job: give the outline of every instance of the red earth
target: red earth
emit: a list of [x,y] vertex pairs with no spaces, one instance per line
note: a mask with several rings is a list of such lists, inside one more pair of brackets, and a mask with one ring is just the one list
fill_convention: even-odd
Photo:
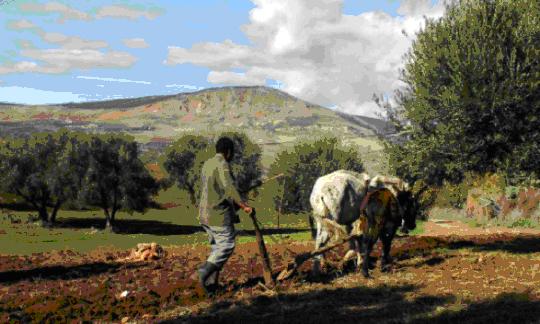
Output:
[[[68,251],[41,253],[28,256],[0,256],[0,322],[73,322],[104,321],[108,322],[249,323],[291,323],[362,322],[395,323],[410,322],[537,323],[540,317],[540,231],[527,231],[471,229],[460,222],[427,222],[424,235],[396,238],[392,251],[395,263],[390,273],[381,273],[376,262],[370,279],[365,279],[350,266],[343,269],[337,266],[344,249],[328,254],[329,264],[321,278],[312,278],[310,261],[303,265],[298,275],[270,289],[262,284],[262,268],[255,243],[240,244],[224,269],[221,279],[222,288],[216,297],[207,299],[199,294],[192,276],[197,266],[203,262],[208,252],[207,246],[182,246],[166,249],[166,258],[151,262],[127,262],[119,260],[128,256],[129,251],[101,250],[85,254]],[[275,273],[297,254],[311,250],[314,243],[286,241],[272,244],[272,240],[266,238]],[[378,261],[381,245],[377,245],[372,261]]]

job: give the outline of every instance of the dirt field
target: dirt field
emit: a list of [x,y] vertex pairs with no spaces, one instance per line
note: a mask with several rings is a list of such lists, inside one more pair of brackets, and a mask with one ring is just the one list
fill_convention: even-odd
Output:
[[[425,224],[424,235],[397,238],[392,249],[395,263],[391,273],[381,273],[378,267],[379,245],[373,254],[375,267],[372,271],[373,279],[365,279],[350,269],[340,270],[333,266],[328,267],[324,276],[318,280],[311,279],[309,262],[302,267],[299,275],[269,291],[260,284],[262,271],[255,243],[240,244],[224,270],[221,281],[225,287],[213,301],[197,296],[194,282],[190,277],[197,265],[203,261],[208,250],[204,247],[183,246],[167,250],[168,256],[161,261],[144,263],[125,263],[117,260],[128,255],[128,251],[100,251],[84,254],[67,251],[35,254],[31,256],[0,256],[0,322],[77,322],[94,320],[112,322],[233,323],[359,323],[363,322],[392,323],[463,323],[540,323],[540,231],[527,230],[471,228],[456,221],[432,221]],[[275,270],[291,259],[292,255],[310,250],[312,242],[292,242],[268,245]],[[337,255],[331,252],[329,259],[334,262],[338,260]]]

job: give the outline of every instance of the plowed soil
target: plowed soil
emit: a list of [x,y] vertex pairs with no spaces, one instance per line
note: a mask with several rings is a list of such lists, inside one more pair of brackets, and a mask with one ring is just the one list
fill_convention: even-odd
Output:
[[[207,246],[184,246],[167,249],[167,256],[161,260],[149,262],[119,262],[130,252],[110,250],[83,254],[66,251],[37,254],[30,256],[0,256],[0,322],[119,322],[238,323],[360,323],[365,322],[390,323],[425,322],[458,323],[540,323],[540,231],[527,231],[471,229],[474,233],[467,233],[467,226],[458,222],[427,222],[423,236],[397,237],[392,248],[394,264],[389,274],[379,271],[380,245],[373,252],[372,279],[366,279],[354,270],[353,264],[343,268],[337,266],[344,249],[328,254],[329,264],[320,278],[312,278],[310,261],[303,265],[298,275],[272,289],[262,285],[262,268],[255,243],[240,244],[224,269],[221,279],[222,287],[216,297],[208,300],[198,293],[192,275],[197,266],[203,262],[208,252]],[[297,254],[311,250],[314,243],[286,241],[274,244],[267,238],[273,267],[276,271]]]

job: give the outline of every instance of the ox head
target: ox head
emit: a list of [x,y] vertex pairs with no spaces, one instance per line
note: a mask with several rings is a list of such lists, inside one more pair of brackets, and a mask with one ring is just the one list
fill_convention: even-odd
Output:
[[378,175],[370,179],[369,186],[368,185],[369,190],[375,190],[384,188],[390,191],[398,201],[400,217],[401,217],[401,228],[403,232],[407,232],[416,228],[416,218],[419,208],[418,201],[411,191],[408,183],[398,178]]
[[416,228],[416,216],[419,209],[419,205],[417,200],[414,196],[412,192],[406,188],[406,190],[400,190],[397,195],[397,199],[400,206],[402,219],[402,224],[401,230],[405,233]]

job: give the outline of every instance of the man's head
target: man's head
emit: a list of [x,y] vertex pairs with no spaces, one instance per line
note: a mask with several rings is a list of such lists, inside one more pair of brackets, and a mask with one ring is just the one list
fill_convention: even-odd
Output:
[[221,137],[217,142],[215,147],[216,149],[216,153],[219,153],[223,155],[227,161],[231,161],[234,155],[234,143],[230,138],[226,137]]

